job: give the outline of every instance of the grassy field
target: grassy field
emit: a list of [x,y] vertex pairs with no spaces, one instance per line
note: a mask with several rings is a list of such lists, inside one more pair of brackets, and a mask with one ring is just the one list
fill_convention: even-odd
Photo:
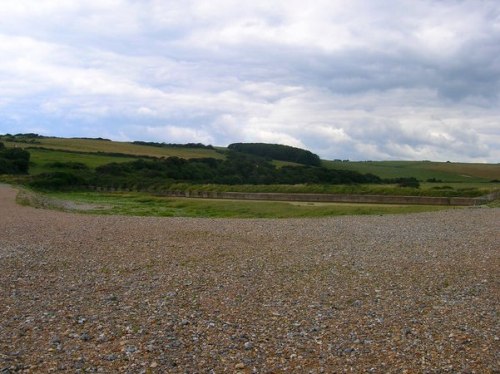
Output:
[[7,147],[18,147],[22,148],[31,147],[42,147],[57,150],[63,150],[77,152],[95,152],[116,153],[127,154],[135,156],[141,156],[164,157],[176,156],[187,159],[192,158],[212,157],[213,158],[223,158],[223,155],[211,149],[171,147],[158,147],[142,145],[138,145],[126,142],[107,141],[103,140],[87,139],[57,138],[37,138],[35,144],[19,142],[11,142],[3,141]]
[[383,178],[414,177],[421,181],[425,181],[429,179],[433,178],[447,182],[454,182],[477,183],[488,182],[495,179],[500,180],[500,164],[483,164],[461,163],[454,163],[423,161],[381,161],[357,162],[323,161],[324,166],[335,169],[346,170],[354,170],[363,173],[371,173]]
[[412,213],[450,209],[454,209],[449,207],[433,206],[398,205],[366,204],[310,203],[253,201],[244,201],[159,197],[141,193],[107,193],[74,192],[70,193],[52,193],[48,194],[30,193],[19,194],[18,200],[21,204],[80,212],[90,214],[145,216],[178,217],[246,218],[307,218],[348,215],[374,215]]
[[[175,156],[188,159],[193,158],[211,157],[220,159],[225,156],[213,150],[207,149],[172,147],[159,147],[140,145],[130,143],[100,140],[88,139],[44,138],[37,138],[35,143],[23,142],[13,142],[0,139],[7,147],[11,147],[27,148],[31,155],[29,175],[36,175],[44,172],[53,171],[49,164],[56,162],[79,162],[87,165],[90,169],[94,169],[98,166],[114,162],[127,162],[135,160],[138,156],[159,157],[168,157]],[[108,155],[116,152],[117,155]]]
[[381,195],[414,196],[456,197],[460,196],[467,197],[478,197],[490,193],[499,187],[497,183],[470,183],[466,184],[458,183],[447,184],[425,183],[419,188],[401,187],[391,184],[363,184],[341,185],[324,185],[310,184],[288,185],[230,185],[212,184],[198,185],[182,183],[176,183],[168,187],[169,190],[188,191],[242,192],[299,193],[319,193],[342,194]]
[[49,165],[55,162],[77,162],[82,163],[93,169],[101,165],[107,164],[111,162],[127,162],[135,160],[137,158],[132,157],[112,156],[114,157],[97,154],[69,152],[64,151],[41,149],[30,149],[29,151],[31,155],[29,173],[33,175],[39,174],[44,172],[53,171],[53,168]]

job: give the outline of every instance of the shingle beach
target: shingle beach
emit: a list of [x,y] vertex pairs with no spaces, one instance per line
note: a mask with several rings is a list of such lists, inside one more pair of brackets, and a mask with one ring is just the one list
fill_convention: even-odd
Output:
[[102,216],[60,212],[16,205],[14,188],[0,185],[0,373],[98,372],[107,373],[365,373],[499,373],[499,340],[500,208],[468,208],[407,215],[357,216],[310,219],[209,219]]

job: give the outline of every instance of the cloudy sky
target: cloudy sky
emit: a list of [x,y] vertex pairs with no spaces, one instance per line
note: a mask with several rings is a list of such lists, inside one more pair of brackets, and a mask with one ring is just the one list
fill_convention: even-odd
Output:
[[115,140],[141,140],[176,143],[195,142],[224,146],[233,142],[260,142],[279,143],[306,148],[327,159],[376,160],[385,159],[500,162],[500,1],[493,0],[251,0],[0,0],[0,133],[34,132],[45,135],[72,137],[103,137]]

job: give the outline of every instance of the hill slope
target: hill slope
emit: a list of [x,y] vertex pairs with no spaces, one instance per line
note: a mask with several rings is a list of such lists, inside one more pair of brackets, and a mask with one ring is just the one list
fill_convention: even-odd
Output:
[[88,153],[114,153],[134,156],[167,157],[175,156],[188,159],[193,158],[197,158],[210,157],[220,159],[224,157],[214,149],[196,148],[168,147],[159,147],[135,144],[128,142],[122,142],[94,139],[70,138],[63,138],[47,137],[23,139],[21,138],[14,141],[8,141],[4,138],[0,137],[0,141],[4,142],[7,147],[36,148],[43,148],[75,152]]
[[352,170],[364,173],[371,173],[377,175],[382,178],[414,177],[421,181],[426,181],[430,179],[439,180],[445,182],[466,182],[471,183],[484,182],[488,182],[492,180],[500,180],[500,164],[456,163],[435,162],[427,161],[380,161],[358,162],[323,161],[323,165],[330,168],[342,170]]
[[[200,158],[206,158],[225,159],[224,151],[228,148],[218,147],[213,149],[184,147],[163,145],[162,147],[99,139],[43,137],[35,134],[24,136],[0,136],[0,140],[8,147],[28,148],[31,154],[32,167],[30,169],[30,174],[37,174],[46,170],[45,165],[58,160],[81,162],[93,169],[101,165],[112,162],[127,162],[141,156],[152,157],[170,157],[174,156],[187,159]],[[388,161],[346,162],[322,160],[322,165],[332,169],[357,171],[364,174],[369,173],[385,178],[414,177],[421,181],[432,179],[448,183],[482,183],[500,179],[500,164],[449,163],[425,161]],[[281,166],[289,164],[282,161],[277,161],[274,163]]]

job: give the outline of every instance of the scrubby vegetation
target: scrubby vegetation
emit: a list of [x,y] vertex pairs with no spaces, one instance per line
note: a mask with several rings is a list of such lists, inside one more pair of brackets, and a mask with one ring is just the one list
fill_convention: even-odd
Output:
[[[441,206],[393,205],[367,204],[301,203],[293,202],[253,201],[211,200],[177,198],[154,196],[145,193],[129,192],[100,193],[92,192],[75,192],[69,193],[54,192],[47,194],[36,194],[30,193],[30,196],[24,196],[22,203],[34,206],[42,206],[46,208],[62,209],[66,206],[77,206],[77,210],[81,213],[144,216],[162,216],[236,218],[284,218],[317,217],[349,215],[374,215],[436,211],[450,208]],[[78,205],[82,207],[88,206],[90,210],[81,209]]]
[[47,166],[51,168],[65,169],[82,170],[89,170],[89,167],[85,164],[81,162],[73,162],[71,161],[67,162],[63,162],[57,161],[55,162],[49,163],[45,166]]
[[[396,195],[463,197],[475,197],[485,195],[498,190],[497,184],[500,174],[500,165],[389,161],[383,162],[346,162],[322,161],[320,166],[310,165],[317,156],[307,151],[292,147],[258,143],[249,144],[235,143],[228,149],[197,143],[173,144],[146,142],[123,143],[97,138],[92,139],[76,138],[67,139],[42,136],[37,134],[0,135],[0,159],[0,172],[2,181],[32,186],[36,189],[66,191],[94,188],[107,189],[166,191],[261,192]],[[307,161],[308,154],[316,156]]]
[[386,184],[387,183],[392,183],[396,184],[400,187],[404,187],[419,188],[420,186],[420,182],[414,177],[401,177],[399,178],[391,178],[385,179]]
[[86,184],[87,180],[78,175],[73,173],[57,171],[57,172],[44,173],[37,176],[31,181],[30,185],[35,188],[47,190],[53,190],[70,189],[74,187],[80,187]]
[[139,141],[135,141],[131,144],[150,146],[156,147],[171,148],[191,148],[210,149],[214,149],[215,148],[211,145],[205,145],[201,143],[191,143],[181,144],[175,143],[153,142]]
[[25,174],[28,172],[30,156],[29,152],[18,148],[6,148],[4,144],[0,142],[0,174]]
[[[156,184],[166,184],[176,182],[199,183],[209,183],[231,185],[249,184],[254,185],[316,183],[326,184],[380,183],[381,179],[371,174],[363,174],[352,171],[341,171],[329,169],[322,167],[300,166],[286,166],[278,168],[265,158],[233,151],[229,151],[225,160],[218,160],[213,158],[187,159],[176,157],[171,157],[163,159],[139,159],[130,162],[112,163],[98,166],[93,174],[89,174],[84,180],[81,173],[78,178],[70,178],[71,172],[67,171],[65,177],[60,173],[44,173],[36,177],[32,183],[34,187],[57,188],[65,187],[64,181],[69,182],[68,186],[73,186],[79,181],[82,185],[105,186],[120,186],[130,188],[146,188]],[[56,167],[76,168],[79,164],[69,163],[59,163]]]

